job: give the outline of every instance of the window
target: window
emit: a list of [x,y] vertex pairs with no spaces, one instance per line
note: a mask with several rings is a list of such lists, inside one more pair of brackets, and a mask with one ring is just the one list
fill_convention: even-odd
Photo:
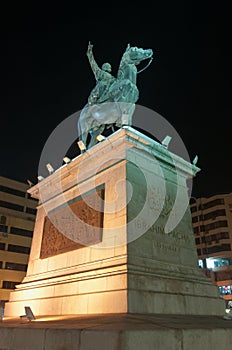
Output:
[[8,247],[8,251],[13,252],[25,254],[29,254],[30,252],[30,248],[22,246],[15,245],[9,244]]
[[199,233],[199,227],[195,227],[194,229],[194,233],[197,234]]
[[5,267],[5,269],[13,270],[22,271],[27,271],[27,265],[23,264],[8,262],[6,262]]
[[223,198],[219,198],[214,200],[213,200],[203,204],[203,208],[201,209],[207,209],[217,205],[221,205],[224,204],[224,200]]
[[219,289],[221,295],[228,295],[232,294],[232,285],[227,285],[229,286],[220,286]]
[[218,243],[220,239],[225,239],[229,238],[229,233],[227,232],[220,232],[222,233],[215,234],[208,236],[203,236],[201,239],[202,243],[203,243],[214,241],[217,243]]
[[205,225],[205,231],[208,231],[216,228],[223,227],[228,227],[228,225],[227,220],[222,220],[224,221],[217,221],[207,225]]
[[0,224],[5,225],[6,225],[6,216],[1,216],[0,219]]
[[226,216],[226,211],[223,209],[219,209],[221,210],[216,210],[204,215],[204,220],[213,219],[214,219],[219,216]]
[[192,214],[193,213],[197,211],[197,208],[198,207],[194,206],[190,208]]
[[227,232],[222,232],[220,233],[221,239],[229,239],[229,233]]
[[0,250],[5,250],[5,243],[1,243],[0,241]]
[[229,244],[221,244],[223,245],[215,246],[211,247],[203,248],[203,254],[208,254],[224,251],[231,251],[231,245]]
[[26,192],[21,191],[16,189],[11,188],[1,185],[0,186],[0,191],[11,194],[22,197],[25,197]]
[[194,216],[196,217],[192,217],[192,223],[198,222],[198,216]]
[[195,242],[197,245],[200,244],[200,238],[196,238],[195,241]]
[[10,229],[10,233],[13,234],[14,234],[27,237],[32,237],[33,235],[33,231],[28,230],[15,227],[11,227]]
[[205,236],[205,241],[207,242],[211,242],[212,241],[212,237],[210,234],[209,236]]
[[7,229],[8,227],[4,225],[0,225],[0,232],[2,232],[7,233]]
[[3,262],[1,260],[0,263],[0,269],[2,269]]
[[3,281],[2,288],[5,289],[14,289],[17,284],[19,284],[19,282],[9,281]]
[[230,260],[225,258],[224,259],[222,258],[217,258],[219,259],[214,259],[214,267],[218,268],[217,267],[229,266],[230,264]]
[[218,268],[231,265],[232,259],[230,258],[216,258],[218,257],[214,258],[210,257],[211,258],[207,258],[206,261],[207,268],[212,269]]
[[26,209],[26,213],[27,213],[31,214],[36,215],[36,209],[27,207]]
[[197,255],[200,256],[201,254],[201,249],[197,249]]
[[23,211],[24,207],[23,206],[11,203],[0,200],[0,207],[2,207],[18,211]]

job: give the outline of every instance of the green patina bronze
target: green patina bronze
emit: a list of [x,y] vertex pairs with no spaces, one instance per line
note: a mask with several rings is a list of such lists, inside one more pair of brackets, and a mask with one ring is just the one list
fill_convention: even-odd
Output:
[[88,104],[91,105],[97,103],[101,103],[107,101],[109,101],[110,98],[109,91],[110,86],[116,81],[116,78],[110,73],[111,71],[111,66],[108,62],[103,64],[101,69],[100,69],[95,60],[93,54],[93,49],[92,51],[93,46],[90,42],[88,46],[87,55],[88,59],[96,80],[96,85],[94,89],[92,90],[88,99]]
[[[139,96],[139,92],[136,84],[137,82],[137,74],[139,73],[148,67],[152,60],[153,51],[150,49],[144,49],[135,47],[131,47],[128,43],[126,50],[122,56],[116,78],[111,73],[111,65],[108,63],[104,63],[100,69],[94,58],[93,51],[93,45],[89,42],[87,53],[88,59],[96,80],[96,85],[91,92],[88,98],[88,102],[81,112],[78,124],[78,130],[79,138],[86,146],[87,137],[90,133],[91,139],[88,148],[92,147],[97,141],[96,137],[104,130],[105,126],[109,127],[127,125],[131,125],[132,116],[135,108],[135,104],[138,100]],[[141,61],[149,59],[150,60],[146,67],[140,71],[136,70]]]

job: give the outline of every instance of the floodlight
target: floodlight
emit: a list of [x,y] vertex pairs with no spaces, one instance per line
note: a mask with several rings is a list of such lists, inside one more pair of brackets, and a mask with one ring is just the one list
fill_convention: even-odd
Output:
[[47,169],[50,175],[51,174],[54,172],[54,169],[50,163],[49,163],[47,164],[46,165]]
[[27,182],[31,188],[34,184],[28,179],[27,180],[27,181]]
[[96,137],[99,142],[100,142],[106,139],[106,137],[100,134]]
[[82,140],[81,140],[77,142],[78,146],[79,147],[81,151],[85,151],[86,149],[86,147]]
[[172,137],[167,135],[163,140],[162,142],[161,142],[164,147],[167,148],[168,148],[168,146],[172,138]]
[[195,165],[196,165],[198,160],[198,156],[196,155],[193,160],[192,162],[194,166]]
[[24,309],[25,309],[25,313],[24,315],[20,315],[20,319],[23,320],[21,319],[26,318],[30,321],[35,320],[35,317],[32,311],[30,306],[25,306]]
[[66,157],[63,158],[63,161],[67,164],[71,162],[71,159],[70,158],[66,156]]
[[45,179],[44,178],[44,177],[39,175],[37,178],[39,182]]

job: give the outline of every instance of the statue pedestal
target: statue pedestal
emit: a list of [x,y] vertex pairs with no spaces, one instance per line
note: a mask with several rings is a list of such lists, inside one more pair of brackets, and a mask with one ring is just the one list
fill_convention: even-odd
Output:
[[[220,298],[218,290],[198,267],[196,249],[193,234],[189,208],[182,214],[183,209],[180,204],[185,202],[187,195],[186,179],[199,169],[174,154],[170,155],[166,148],[130,127],[124,127],[48,177],[30,189],[32,196],[36,198],[42,197],[43,206],[39,204],[27,274],[22,283],[11,293],[10,300],[6,305],[5,316],[18,316],[24,314],[24,306],[30,306],[35,316],[44,315],[117,314],[124,313],[145,314],[224,315],[224,301]],[[176,197],[180,203],[174,211]]]

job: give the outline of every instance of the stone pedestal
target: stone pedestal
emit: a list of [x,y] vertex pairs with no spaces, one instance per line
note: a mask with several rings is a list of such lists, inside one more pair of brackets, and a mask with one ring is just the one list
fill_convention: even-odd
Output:
[[224,315],[224,302],[220,297],[217,289],[198,267],[189,207],[185,207],[187,196],[186,179],[196,173],[199,169],[176,155],[169,152],[165,147],[130,127],[124,127],[106,139],[58,170],[29,190],[33,197],[40,198],[27,274],[22,283],[11,293],[10,300],[5,309],[5,316],[18,316],[24,313],[24,306],[30,306],[35,315],[108,314],[130,313],[135,314]]

